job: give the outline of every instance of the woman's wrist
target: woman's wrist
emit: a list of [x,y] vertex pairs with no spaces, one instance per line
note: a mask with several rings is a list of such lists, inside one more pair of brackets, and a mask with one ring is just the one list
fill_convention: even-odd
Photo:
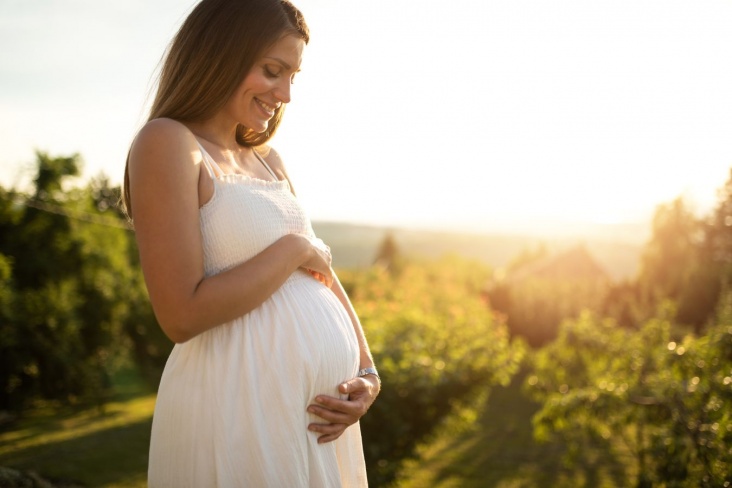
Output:
[[360,369],[357,374],[358,377],[375,377],[376,381],[377,381],[380,389],[381,385],[381,379],[378,372],[373,365]]
[[311,259],[313,256],[314,251],[309,241],[306,236],[299,234],[287,234],[280,239],[285,241],[287,246],[292,249],[292,253],[294,256],[297,267],[300,267]]
[[379,376],[378,372],[374,366],[367,366],[369,367],[362,368],[358,371],[357,376],[364,376],[370,374],[372,374],[378,377],[380,377]]

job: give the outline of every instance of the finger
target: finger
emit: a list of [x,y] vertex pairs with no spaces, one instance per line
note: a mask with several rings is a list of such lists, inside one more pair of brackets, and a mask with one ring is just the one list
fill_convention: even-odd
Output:
[[308,407],[308,412],[321,418],[332,424],[342,423],[350,425],[356,421],[357,419],[353,413],[348,413],[324,408],[314,405]]
[[335,434],[338,435],[344,431],[348,426],[347,424],[338,423],[332,424],[312,423],[307,426],[309,431],[321,434],[327,435],[331,435]]
[[321,273],[314,270],[308,269],[309,272],[315,279],[324,284],[326,284],[326,280],[325,276]]
[[323,435],[318,438],[318,443],[321,444],[334,441],[339,438],[342,433],[344,432],[339,432],[341,433],[335,434]]
[[308,408],[321,408],[336,412],[344,413],[348,415],[352,415],[358,413],[358,406],[355,402],[348,400],[341,400],[341,399],[325,395],[320,395],[315,398],[315,403]]
[[337,439],[345,431],[348,426],[344,424],[332,424],[328,425],[318,424],[311,424],[308,428],[311,432],[323,434],[318,437],[318,443],[320,444],[333,441]]
[[371,385],[362,378],[357,377],[340,384],[338,388],[340,392],[344,394],[348,394],[353,393],[359,390],[367,390]]
[[338,388],[340,392],[348,395],[348,403],[355,410],[348,410],[359,418],[363,416],[370,408],[379,392],[379,388],[372,380],[365,378],[355,378],[341,384]]

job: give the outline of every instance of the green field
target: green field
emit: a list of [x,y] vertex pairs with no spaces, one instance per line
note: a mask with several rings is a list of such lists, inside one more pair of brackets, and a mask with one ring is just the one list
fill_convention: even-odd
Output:
[[[401,488],[499,487],[503,488],[534,487],[601,487],[628,486],[632,476],[627,467],[631,459],[612,457],[609,445],[588,446],[583,456],[584,463],[569,469],[563,463],[564,447],[557,443],[538,444],[532,439],[530,418],[539,407],[523,396],[518,379],[508,388],[494,387],[487,404],[476,422],[458,433],[444,429],[420,449],[420,458],[406,462],[397,486]],[[0,433],[0,465],[34,471],[51,480],[72,481],[79,485],[93,487],[145,487],[148,445],[154,397],[134,376],[127,374],[118,385],[118,395],[100,411],[94,408],[75,411],[38,408],[11,428]]]
[[82,409],[39,407],[29,412],[18,422],[0,432],[0,465],[26,471],[33,471],[52,481],[69,482],[90,487],[141,487],[146,485],[147,458],[155,396],[135,374],[129,372],[117,378],[114,398],[101,409],[94,407]]

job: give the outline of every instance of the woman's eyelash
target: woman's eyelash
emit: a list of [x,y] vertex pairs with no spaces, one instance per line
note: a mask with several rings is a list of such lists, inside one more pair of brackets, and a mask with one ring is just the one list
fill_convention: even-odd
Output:
[[[264,72],[267,77],[272,78],[277,78],[281,76],[282,72],[280,71],[276,72],[272,71],[269,67],[265,66],[264,67]],[[290,84],[294,83],[296,72],[291,75],[290,80]]]

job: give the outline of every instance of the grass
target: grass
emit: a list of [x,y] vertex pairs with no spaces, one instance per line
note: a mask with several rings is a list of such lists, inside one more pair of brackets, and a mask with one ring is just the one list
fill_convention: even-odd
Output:
[[478,420],[469,428],[457,433],[448,429],[438,432],[431,441],[420,447],[418,459],[406,462],[395,485],[399,488],[481,488],[485,487],[508,488],[561,487],[624,487],[633,485],[633,472],[627,467],[633,463],[621,447],[610,443],[585,446],[578,463],[570,468],[565,462],[566,447],[559,441],[540,443],[533,440],[531,418],[540,406],[530,400],[522,393],[520,385],[522,378],[518,377],[508,388],[497,387],[492,391],[488,402]]
[[81,409],[42,407],[32,410],[8,430],[0,431],[0,465],[26,471],[34,471],[47,479],[70,481],[86,486],[101,487],[145,487],[146,483],[148,449],[155,396],[136,375],[129,371],[115,380],[115,397],[101,409],[94,407]]

